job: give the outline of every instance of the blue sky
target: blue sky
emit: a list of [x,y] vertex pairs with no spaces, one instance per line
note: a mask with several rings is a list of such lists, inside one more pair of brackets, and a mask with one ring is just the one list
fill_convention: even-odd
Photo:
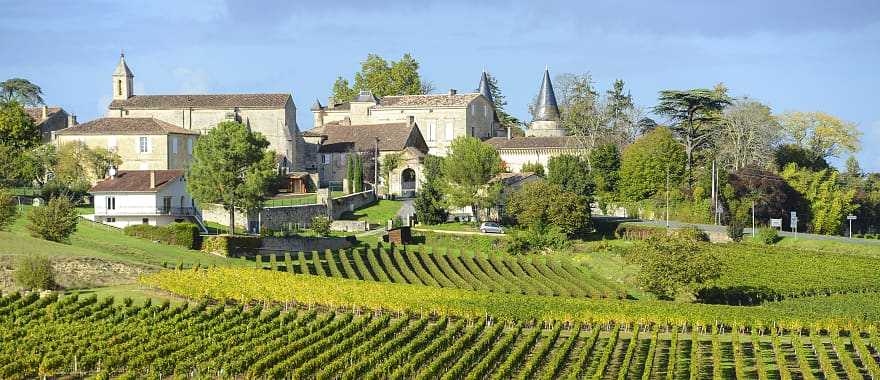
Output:
[[527,104],[538,90],[543,68],[549,66],[552,73],[589,72],[603,91],[616,78],[624,79],[639,105],[647,108],[654,105],[658,90],[708,87],[723,81],[734,95],[752,97],[768,104],[776,111],[823,111],[857,123],[864,134],[860,158],[863,168],[880,172],[880,110],[876,88],[880,88],[880,1],[577,1],[567,2],[545,1],[297,1],[2,1],[0,5],[0,77],[26,77],[44,88],[46,102],[75,112],[81,122],[101,116],[110,100],[112,72],[122,48],[135,75],[136,94],[268,92],[287,92],[294,95],[301,130],[312,128],[309,107],[316,97],[325,102],[336,75],[351,77],[368,52],[394,59],[410,51],[422,65],[422,76],[434,83],[437,91],[474,89],[484,68],[496,75],[509,101],[509,112],[527,119]]

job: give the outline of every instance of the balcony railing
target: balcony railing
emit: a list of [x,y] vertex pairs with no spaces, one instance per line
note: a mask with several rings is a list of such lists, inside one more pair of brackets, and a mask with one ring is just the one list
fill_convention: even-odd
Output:
[[162,215],[183,216],[196,216],[200,214],[196,208],[190,207],[171,207],[167,208],[165,207],[161,207],[157,209],[158,213]]
[[108,209],[96,209],[94,214],[102,216],[144,215],[159,215],[182,216],[196,216],[201,217],[201,212],[197,208],[189,207],[171,207],[145,208],[130,208]]

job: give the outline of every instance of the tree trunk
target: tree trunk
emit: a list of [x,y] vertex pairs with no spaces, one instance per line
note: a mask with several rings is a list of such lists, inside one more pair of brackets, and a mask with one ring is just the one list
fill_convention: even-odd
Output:
[[230,219],[229,217],[230,222],[229,227],[229,231],[230,235],[234,235],[235,233],[234,226],[235,224],[234,207],[230,209]]
[[480,209],[477,205],[473,204],[471,205],[472,211],[472,212],[477,223],[478,225],[481,221],[480,214]]

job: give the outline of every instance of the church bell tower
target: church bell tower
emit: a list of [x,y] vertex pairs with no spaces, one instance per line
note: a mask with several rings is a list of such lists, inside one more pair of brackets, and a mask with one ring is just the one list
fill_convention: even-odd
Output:
[[126,63],[124,53],[120,53],[120,60],[112,76],[113,84],[113,100],[125,100],[131,98],[133,95],[133,80],[134,76]]

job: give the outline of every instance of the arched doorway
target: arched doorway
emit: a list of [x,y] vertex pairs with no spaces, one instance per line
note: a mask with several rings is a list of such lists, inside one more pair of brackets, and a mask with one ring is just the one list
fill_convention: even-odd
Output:
[[410,197],[415,195],[416,187],[416,175],[415,171],[411,168],[407,168],[402,171],[401,176],[401,195],[405,197]]

